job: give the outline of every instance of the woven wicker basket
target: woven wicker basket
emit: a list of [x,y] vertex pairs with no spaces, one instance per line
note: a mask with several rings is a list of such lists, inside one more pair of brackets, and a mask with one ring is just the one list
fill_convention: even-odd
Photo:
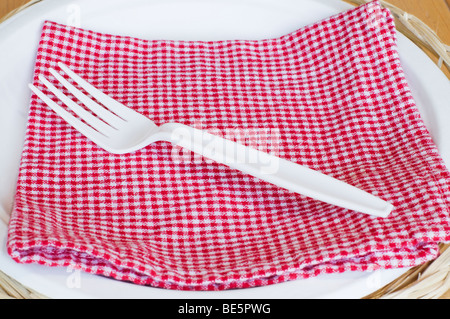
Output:
[[[387,285],[363,298],[366,299],[392,299],[396,298],[407,299],[417,299],[421,298],[425,299],[440,298],[450,298],[450,248],[450,244],[440,244],[440,248],[441,254],[437,259],[411,269]],[[396,19],[396,25],[397,29],[430,55],[430,51],[437,59],[437,65],[441,68],[447,68],[445,72],[447,76],[450,69],[450,46],[444,44],[430,28],[415,16],[409,14],[385,1],[379,1],[382,5],[390,10]],[[0,271],[0,299],[43,299],[47,297],[26,287],[20,283]],[[13,16],[19,12],[43,0],[31,0],[22,6],[11,12],[6,16],[0,19],[0,23]],[[343,0],[346,2],[356,5],[363,4],[371,0]]]

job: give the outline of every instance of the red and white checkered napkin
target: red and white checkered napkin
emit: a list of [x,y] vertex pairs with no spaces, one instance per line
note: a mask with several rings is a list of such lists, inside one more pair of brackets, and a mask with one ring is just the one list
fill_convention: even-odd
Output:
[[318,170],[361,188],[394,204],[396,208],[388,218],[378,218],[337,207],[280,189],[222,165],[205,161],[182,161],[173,159],[173,148],[169,143],[159,142],[131,154],[113,155],[99,148],[67,124],[36,97],[32,98],[15,205],[9,229],[8,252],[18,263],[36,263],[52,266],[72,266],[85,271],[135,283],[173,289],[214,290],[260,286],[330,273],[414,266],[436,257],[439,252],[437,243],[450,240],[449,206],[450,176],[419,114],[405,79],[396,49],[396,35],[392,16],[375,1],[274,39],[201,42],[146,40],[98,33],[49,22],[45,23],[37,57],[34,84],[45,90],[37,79],[38,73],[50,77],[48,68],[62,61],[107,94],[153,119],[156,123],[177,122],[222,132],[238,127],[278,131],[279,156]]

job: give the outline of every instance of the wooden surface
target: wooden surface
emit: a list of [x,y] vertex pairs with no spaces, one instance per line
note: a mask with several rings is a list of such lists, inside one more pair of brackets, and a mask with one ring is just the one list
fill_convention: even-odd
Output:
[[0,0],[0,18],[6,15],[7,14],[11,11],[19,7],[28,2],[28,0]]
[[[417,17],[430,27],[438,36],[443,43],[450,46],[450,0],[385,0],[408,13]],[[438,57],[422,46],[421,47],[435,63],[438,61]],[[450,78],[450,69],[444,66],[440,69]]]
[[[386,0],[390,3],[410,14],[414,15],[428,25],[438,36],[445,44],[450,45],[450,0]],[[0,18],[1,18],[13,10],[28,2],[28,0],[0,0]],[[436,62],[438,58],[434,54],[425,49],[423,50]],[[443,72],[450,77],[450,73],[448,69],[444,67],[442,67]],[[442,298],[450,299],[450,289]]]

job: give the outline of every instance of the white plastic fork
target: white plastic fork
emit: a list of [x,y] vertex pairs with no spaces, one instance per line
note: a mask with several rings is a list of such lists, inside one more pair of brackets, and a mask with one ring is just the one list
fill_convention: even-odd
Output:
[[[88,111],[56,88],[53,84],[43,76],[39,76],[40,81],[58,98],[80,118],[75,117],[33,85],[29,85],[33,92],[66,121],[86,137],[103,149],[115,154],[123,154],[136,151],[158,141],[167,141],[201,155],[212,160],[243,172],[277,186],[324,202],[355,211],[380,217],[386,217],[394,209],[393,205],[379,198],[360,189],[322,173],[278,157],[186,125],[178,123],[168,123],[158,126],[151,120],[145,116],[129,108],[103,93],[87,82],[62,63],[58,63],[59,67],[76,83],[100,103],[97,103],[75,87],[53,68],[48,71],[72,94],[87,107]],[[246,154],[246,158],[258,159],[252,161],[235,159],[236,154]],[[267,171],[268,167],[277,167],[276,171]]]

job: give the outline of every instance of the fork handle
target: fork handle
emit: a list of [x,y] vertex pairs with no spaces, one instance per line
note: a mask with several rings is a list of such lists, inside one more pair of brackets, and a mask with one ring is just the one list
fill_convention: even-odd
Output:
[[168,123],[163,125],[162,129],[170,133],[170,142],[212,160],[243,172],[277,186],[327,203],[359,212],[379,217],[387,217],[395,206],[371,194],[349,184],[320,172],[256,149],[183,124]]

